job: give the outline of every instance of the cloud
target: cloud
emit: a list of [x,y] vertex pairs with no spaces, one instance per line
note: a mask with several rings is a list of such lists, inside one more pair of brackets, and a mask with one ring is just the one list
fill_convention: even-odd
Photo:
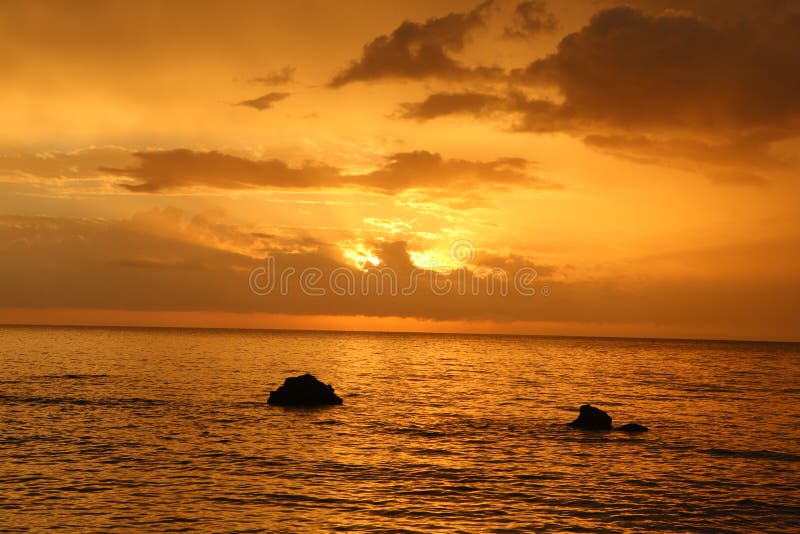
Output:
[[399,115],[403,118],[412,119],[423,121],[447,115],[468,114],[478,116],[488,116],[491,112],[505,109],[506,101],[504,97],[497,95],[470,91],[457,93],[437,93],[430,95],[422,102],[401,103]]
[[294,167],[278,159],[255,160],[214,151],[206,152],[178,149],[172,150],[137,152],[138,166],[101,169],[110,174],[136,179],[138,183],[124,183],[120,185],[132,191],[151,193],[167,190],[196,186],[204,186],[224,189],[289,188],[293,189],[355,187],[387,193],[393,193],[413,189],[431,189],[482,190],[514,186],[545,189],[559,188],[556,184],[543,181],[531,175],[528,162],[520,158],[502,158],[486,162],[444,158],[439,154],[423,151],[397,153],[389,155],[376,170],[361,174],[344,174],[341,170],[322,164],[310,162]]
[[[643,10],[648,13],[656,15],[671,11],[693,13],[702,18],[724,24],[739,24],[743,22],[750,24],[764,22],[775,21],[797,10],[794,0],[738,0],[734,2],[727,0],[636,0],[630,4]],[[604,4],[608,7],[615,7],[620,4],[618,0],[599,0],[600,5]]]
[[[751,27],[717,27],[686,12],[668,12],[653,17],[631,7],[602,10],[584,28],[563,38],[556,52],[512,72],[512,78],[518,90],[503,94],[472,92],[456,94],[433,94],[421,103],[404,105],[410,110],[427,110],[426,117],[456,113],[480,114],[497,109],[522,114],[519,130],[597,130],[702,133],[724,137],[743,129],[773,133],[777,138],[796,133],[800,116],[800,71],[789,67],[800,62],[800,17],[786,17],[769,30]],[[525,98],[523,91],[528,87],[553,87],[561,93],[560,100]]]
[[[119,148],[93,148],[69,153],[54,152],[37,154],[21,153],[0,156],[0,180],[12,183],[34,183],[43,186],[58,185],[63,194],[64,180],[70,180],[70,191],[86,191],[113,194],[117,188],[139,193],[158,193],[200,187],[228,190],[330,190],[346,188],[391,195],[403,195],[402,202],[411,199],[457,210],[491,206],[486,194],[515,188],[536,189],[561,189],[560,185],[543,180],[535,175],[533,163],[521,158],[508,157],[485,161],[450,158],[425,150],[391,153],[375,163],[373,169],[366,172],[354,173],[316,161],[293,164],[274,158],[258,159],[216,151],[203,151],[187,149],[151,150],[134,152]],[[86,181],[92,186],[87,190]]]
[[[537,132],[546,132],[567,129],[570,123],[569,118],[564,116],[559,105],[547,99],[528,98],[522,91],[510,90],[503,94],[497,94],[473,91],[433,93],[420,102],[400,103],[398,115],[402,118],[425,121],[448,115],[465,115],[480,119],[514,117],[508,128],[514,131]],[[534,114],[539,120],[531,124],[526,118]]]
[[[688,170],[696,169],[699,161],[709,168],[704,171],[711,181],[719,184],[736,185],[764,186],[767,182],[760,173],[791,172],[791,166],[771,157],[765,152],[761,139],[743,136],[718,143],[682,137],[672,138],[663,138],[641,135],[588,135],[583,140],[587,145],[607,153],[639,163],[657,164],[662,166]],[[746,169],[758,169],[757,173]]]
[[294,74],[296,69],[291,66],[282,67],[284,68],[269,72],[262,76],[252,78],[248,81],[252,83],[257,83],[269,86],[273,86],[284,85],[293,81]]
[[[621,130],[634,128],[664,131],[711,132],[725,134],[747,128],[767,128],[774,130],[790,127],[800,114],[800,72],[790,67],[800,62],[800,17],[786,17],[768,29],[747,25],[718,26],[685,12],[668,12],[653,16],[631,8],[616,8],[598,12],[586,27],[562,39],[555,53],[535,61],[515,73],[518,81],[527,85],[556,87],[564,97],[560,107],[565,119],[575,118],[588,127],[595,125]],[[527,120],[536,122],[533,114]]]
[[[465,114],[481,118],[506,117],[508,129],[520,132],[566,132],[586,140],[591,146],[645,162],[699,168],[711,177],[725,175],[739,178],[714,181],[760,183],[764,168],[782,169],[781,162],[768,152],[770,143],[800,136],[800,70],[794,67],[800,63],[800,13],[770,10],[755,23],[753,18],[718,23],[685,11],[663,11],[655,15],[626,6],[598,11],[586,26],[562,39],[555,52],[510,73],[510,88],[503,93],[483,90],[432,94],[420,102],[402,104],[400,117],[423,120],[449,115]],[[532,95],[554,89],[559,93],[558,99]]]
[[554,31],[558,26],[558,22],[556,18],[552,13],[548,11],[546,4],[543,0],[530,0],[521,3],[516,6],[513,14],[512,23],[505,27],[504,34],[505,38],[514,38],[527,39],[543,33],[549,33]]
[[448,189],[479,188],[483,186],[499,187],[510,186],[524,186],[534,188],[555,188],[555,185],[533,177],[528,171],[529,162],[521,158],[502,158],[485,162],[456,159],[445,159],[441,155],[425,151],[395,153],[388,157],[381,168],[359,177],[359,183],[385,191],[399,191],[418,188],[437,188]]
[[280,92],[271,92],[254,99],[241,101],[235,105],[251,107],[260,111],[271,108],[276,102],[283,100],[290,96],[290,93]]
[[401,79],[422,79],[434,77],[453,79],[493,78],[502,74],[502,70],[495,67],[468,67],[450,55],[462,51],[470,34],[485,25],[485,19],[494,0],[487,0],[466,13],[451,13],[442,17],[432,18],[423,23],[405,21],[389,35],[381,35],[363,47],[362,56],[334,76],[329,85],[334,88],[358,81],[373,81],[390,78]]
[[140,183],[120,185],[132,191],[151,193],[166,190],[199,185],[224,189],[282,188],[297,188],[334,186],[338,171],[331,167],[320,164],[307,164],[294,168],[278,159],[253,160],[216,151],[203,152],[186,149],[134,152],[140,165],[122,168],[102,168],[109,174],[137,179]]

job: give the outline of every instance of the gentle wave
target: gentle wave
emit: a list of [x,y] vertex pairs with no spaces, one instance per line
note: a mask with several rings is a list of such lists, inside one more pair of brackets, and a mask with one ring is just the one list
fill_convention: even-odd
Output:
[[84,380],[105,378],[109,378],[111,376],[107,374],[65,374],[61,375],[44,375],[40,377],[46,379],[65,380]]
[[0,394],[0,404],[19,404],[42,405],[61,405],[94,406],[128,408],[150,407],[163,406],[169,403],[162,400],[142,398],[110,398],[90,399],[71,397],[52,397],[8,395]]
[[701,451],[709,454],[719,456],[744,458],[751,459],[760,459],[781,461],[794,462],[800,462],[800,454],[795,454],[765,450],[735,450],[716,448],[713,448]]

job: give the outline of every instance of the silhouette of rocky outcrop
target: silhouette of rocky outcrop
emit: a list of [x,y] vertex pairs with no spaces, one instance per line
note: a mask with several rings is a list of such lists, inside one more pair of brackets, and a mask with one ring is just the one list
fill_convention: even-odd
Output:
[[269,394],[268,404],[282,406],[310,406],[333,405],[341,405],[344,400],[335,394],[332,386],[324,384],[309,373],[299,376],[286,378],[283,385]]
[[567,424],[571,427],[590,430],[612,430],[612,418],[605,412],[588,404],[580,406],[579,415],[573,422]]
[[612,428],[612,418],[605,411],[587,404],[580,406],[579,415],[573,422],[567,424],[572,427],[587,430],[615,430],[629,432],[644,432],[650,430],[646,427],[637,423],[629,423],[616,428]]
[[649,430],[646,426],[641,425],[637,423],[629,423],[616,428],[615,430],[629,432],[645,432]]

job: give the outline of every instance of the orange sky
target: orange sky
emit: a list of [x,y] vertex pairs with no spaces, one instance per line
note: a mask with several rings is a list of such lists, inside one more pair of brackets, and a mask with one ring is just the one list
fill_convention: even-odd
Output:
[[[359,2],[5,2],[0,9],[0,125],[0,323],[100,324],[405,330],[800,340],[800,159],[800,11],[788,1],[646,0],[624,2],[586,0],[570,2],[515,1]],[[309,295],[297,278],[285,294],[255,295],[248,278],[270,256],[279,272],[319,272],[322,295]],[[436,293],[431,277],[482,284],[487,269],[503,270],[511,284],[507,295]],[[421,286],[405,295],[376,294],[360,275],[389,268],[401,283],[422,272]],[[336,295],[330,276],[343,271],[356,283],[355,295]],[[535,270],[526,295],[514,286],[515,275]]]

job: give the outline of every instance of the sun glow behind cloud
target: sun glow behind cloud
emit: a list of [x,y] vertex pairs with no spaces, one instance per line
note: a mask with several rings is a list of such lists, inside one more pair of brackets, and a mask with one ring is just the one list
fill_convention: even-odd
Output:
[[374,250],[361,241],[346,240],[337,244],[345,259],[353,266],[362,270],[368,266],[366,265],[377,266],[381,264],[380,258],[376,256]]

